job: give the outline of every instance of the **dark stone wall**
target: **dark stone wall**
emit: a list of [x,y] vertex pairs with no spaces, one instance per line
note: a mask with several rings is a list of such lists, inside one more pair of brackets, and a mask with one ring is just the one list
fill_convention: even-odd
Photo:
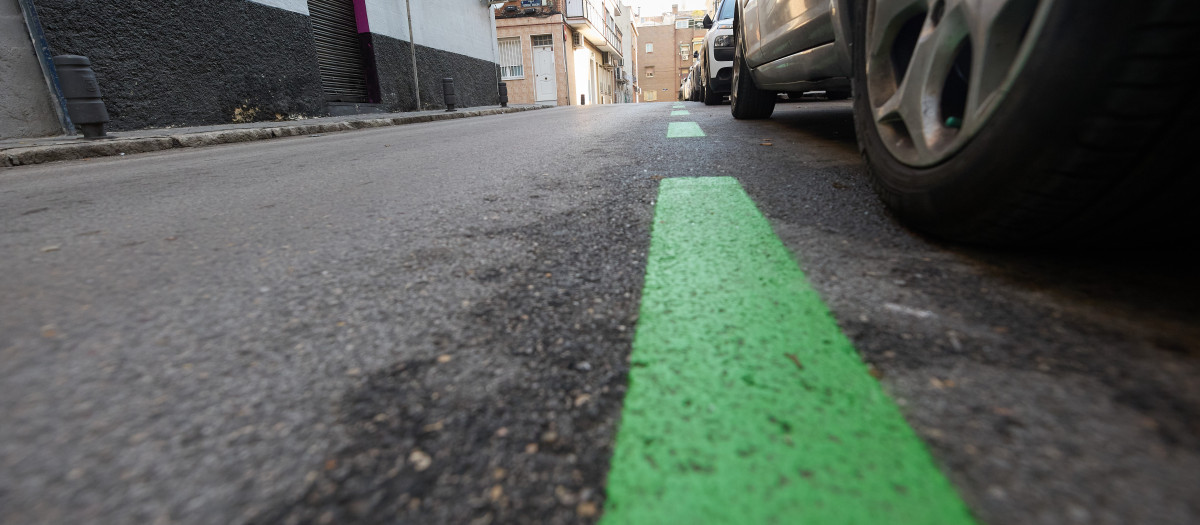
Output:
[[[437,109],[445,107],[442,86],[442,78],[453,77],[459,107],[499,105],[498,89],[499,67],[496,63],[417,44],[416,50],[422,109]],[[389,111],[411,111],[416,110],[412,86],[412,62],[409,42],[371,33],[371,40],[375,55],[375,63],[379,81],[381,101]]]
[[242,0],[33,0],[53,54],[77,54],[91,57],[112,122],[109,129],[125,130],[149,127],[214,124],[236,121],[273,120],[280,117],[323,115],[326,111],[308,16]]
[[411,60],[408,42],[373,33],[368,33],[374,53],[375,65],[379,87],[380,101],[388,111],[416,111],[412,85]]

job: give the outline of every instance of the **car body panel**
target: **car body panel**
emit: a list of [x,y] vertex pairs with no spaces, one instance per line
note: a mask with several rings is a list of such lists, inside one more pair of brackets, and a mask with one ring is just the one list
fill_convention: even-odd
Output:
[[780,0],[778,1],[760,1],[761,7],[758,12],[760,31],[758,53],[748,64],[753,67],[830,43],[834,40],[830,0]]
[[834,86],[825,85],[836,79],[835,86],[849,88],[849,79],[843,73],[836,48],[833,43],[828,43],[760,66],[753,71],[755,82],[760,88],[782,91],[810,91]]
[[827,89],[849,89],[849,79],[852,70],[850,40],[852,19],[851,0],[738,0],[741,11],[741,32],[748,65],[756,85],[763,89],[794,92]]

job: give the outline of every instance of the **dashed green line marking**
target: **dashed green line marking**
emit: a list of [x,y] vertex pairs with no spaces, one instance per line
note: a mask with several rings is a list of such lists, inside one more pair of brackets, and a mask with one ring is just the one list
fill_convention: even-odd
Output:
[[671,112],[670,116],[683,116],[688,115],[691,113],[689,111],[685,110],[675,110]]
[[672,106],[672,108],[679,109],[677,108],[682,108],[685,106],[681,103],[674,103]]
[[668,124],[667,138],[694,137],[704,137],[705,134],[696,122],[672,122]]
[[639,320],[632,350],[629,384],[609,475],[605,524],[714,523],[857,524],[971,524],[971,515],[899,411],[875,381],[792,257],[735,179],[724,177],[663,179],[656,208]]

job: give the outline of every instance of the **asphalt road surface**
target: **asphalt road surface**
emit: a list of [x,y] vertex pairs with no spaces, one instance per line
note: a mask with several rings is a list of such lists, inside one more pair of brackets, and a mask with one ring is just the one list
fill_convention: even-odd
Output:
[[[621,413],[659,185],[667,177],[735,177],[798,262],[842,328],[980,523],[1200,523],[1200,285],[1186,249],[1149,251],[1118,245],[1037,253],[994,252],[939,243],[898,226],[871,193],[856,146],[848,102],[783,102],[769,121],[735,122],[725,107],[686,103],[681,116],[666,103],[563,108],[362,131],[0,170],[0,521],[7,523],[566,523],[598,521],[605,509],[606,481]],[[702,133],[668,134],[672,122],[693,122]]]

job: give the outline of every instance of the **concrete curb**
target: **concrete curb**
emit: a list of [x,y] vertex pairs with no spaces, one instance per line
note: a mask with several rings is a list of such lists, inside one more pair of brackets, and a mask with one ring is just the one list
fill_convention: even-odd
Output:
[[251,128],[241,128],[204,132],[133,138],[117,138],[103,141],[20,147],[0,150],[0,166],[11,167],[79,159],[159,151],[176,148],[202,147],[220,144],[245,142],[285,137],[349,131],[363,129],[472,117],[512,113],[547,108],[552,106],[531,106],[525,107],[496,108],[385,118]]

